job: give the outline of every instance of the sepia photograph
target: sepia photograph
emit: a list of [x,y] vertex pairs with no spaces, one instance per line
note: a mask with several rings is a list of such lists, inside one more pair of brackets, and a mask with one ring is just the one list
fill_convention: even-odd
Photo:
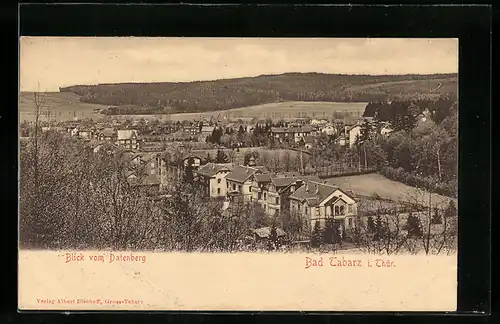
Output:
[[456,310],[458,217],[458,38],[219,38],[105,37],[20,37],[19,61],[19,309],[154,310],[333,310],[340,311],[413,310]]

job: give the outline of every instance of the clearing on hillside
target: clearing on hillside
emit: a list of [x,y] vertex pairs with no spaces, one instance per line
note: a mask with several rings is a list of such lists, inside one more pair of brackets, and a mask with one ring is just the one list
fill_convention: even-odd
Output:
[[[372,173],[373,174],[356,175],[350,176],[336,177],[327,179],[328,183],[334,184],[346,190],[350,190],[359,195],[372,197],[375,194],[382,198],[403,202],[413,201],[417,199],[423,204],[428,204],[428,195],[423,191],[411,186],[398,182],[389,179],[380,174]],[[432,204],[436,204],[445,206],[451,200],[457,204],[457,199],[436,194],[432,194]]]

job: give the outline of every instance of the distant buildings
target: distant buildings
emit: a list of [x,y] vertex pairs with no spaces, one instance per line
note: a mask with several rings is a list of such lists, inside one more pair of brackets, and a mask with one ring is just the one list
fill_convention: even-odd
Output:
[[270,132],[272,137],[282,142],[289,139],[296,143],[300,142],[300,140],[310,135],[315,135],[317,129],[308,125],[303,126],[289,127],[272,127]]
[[117,142],[118,146],[133,150],[135,150],[139,149],[139,143],[138,134],[137,130],[129,129],[125,129],[127,130],[118,130],[117,133]]
[[361,126],[358,124],[355,125],[347,127],[346,125],[346,135],[348,142],[349,147],[351,148],[353,147],[355,143],[357,138],[360,136],[361,132]]

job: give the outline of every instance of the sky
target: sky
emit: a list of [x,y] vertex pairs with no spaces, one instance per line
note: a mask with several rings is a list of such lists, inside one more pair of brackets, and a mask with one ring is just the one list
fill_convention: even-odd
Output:
[[59,87],[87,84],[130,82],[180,82],[257,76],[264,74],[279,74],[289,72],[306,72],[356,74],[425,74],[458,72],[458,39],[388,38],[192,38],[126,37],[20,37],[20,91],[58,91]]

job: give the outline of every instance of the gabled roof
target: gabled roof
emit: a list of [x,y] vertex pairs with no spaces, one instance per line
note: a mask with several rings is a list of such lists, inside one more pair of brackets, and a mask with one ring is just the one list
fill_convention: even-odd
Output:
[[183,155],[182,159],[185,160],[191,158],[197,158],[201,160],[202,158],[200,156],[193,153],[189,153],[190,152],[183,154]]
[[114,129],[110,128],[104,128],[101,132],[101,134],[105,136],[110,137],[114,136],[116,133]]
[[120,140],[126,140],[131,139],[135,137],[136,139],[137,135],[137,130],[128,129],[126,130],[118,130],[117,133],[117,139]]
[[276,187],[287,187],[293,183],[294,183],[300,180],[305,181],[315,181],[320,182],[320,181],[319,177],[315,176],[303,176],[298,173],[294,172],[287,172],[289,173],[280,174],[275,177],[272,178],[272,181]]
[[331,195],[337,190],[341,190],[344,194],[348,195],[346,192],[342,191],[339,187],[332,185],[314,181],[306,181],[306,183],[290,195],[290,199],[293,199],[301,201],[307,201],[309,205],[314,206],[319,204],[325,199]]
[[271,175],[267,173],[262,173],[264,174],[255,174],[255,180],[258,182],[267,182],[271,181]]
[[[253,175],[257,173],[266,173],[262,171],[262,167],[256,167],[240,166],[236,166],[226,177],[226,179],[240,183],[243,183]],[[263,169],[267,171],[267,169],[263,168]]]
[[231,170],[228,166],[212,163],[207,163],[207,164],[203,166],[199,169],[195,171],[194,172],[201,175],[211,177],[215,176],[218,172],[223,171],[231,171]]

